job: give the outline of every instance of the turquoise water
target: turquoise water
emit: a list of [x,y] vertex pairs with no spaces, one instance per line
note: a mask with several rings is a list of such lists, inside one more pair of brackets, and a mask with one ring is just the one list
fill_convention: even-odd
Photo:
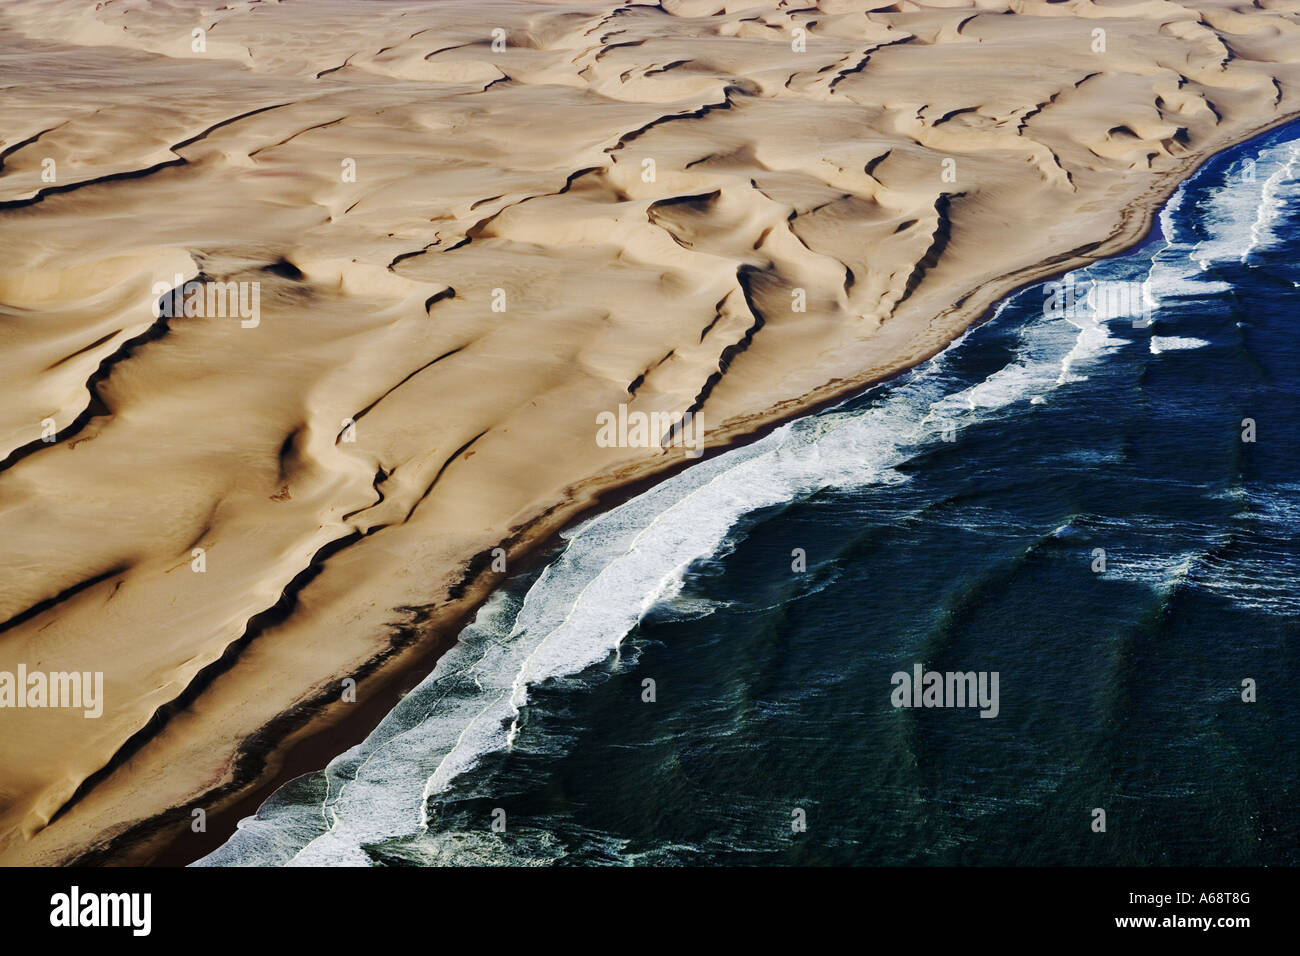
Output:
[[[994,317],[912,374],[699,465],[571,531],[548,565],[494,594],[456,646],[363,744],[284,788],[203,864],[1294,864],[1300,861],[1300,665],[1300,342],[1300,130],[1293,124],[1219,156],[1183,185],[1162,211],[1158,231],[1137,250],[1071,274],[1078,287],[1140,289],[1141,315],[1044,314],[1045,286],[1030,286],[1002,303]],[[920,662],[926,669],[999,674],[998,716],[986,720],[973,708],[894,708],[891,676]],[[1093,832],[1096,808],[1106,811],[1106,832]],[[1256,701],[1241,700],[1246,679],[1256,682]],[[1254,441],[1243,441],[1243,419],[1254,420]]]

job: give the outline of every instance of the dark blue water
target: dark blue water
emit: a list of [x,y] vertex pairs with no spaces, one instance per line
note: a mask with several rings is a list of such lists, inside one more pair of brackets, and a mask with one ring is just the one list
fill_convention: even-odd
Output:
[[[1045,314],[1043,286],[1028,287],[936,360],[839,408],[792,423],[757,443],[702,463],[572,532],[551,564],[497,594],[434,672],[362,745],[284,789],[205,863],[1114,864],[1296,864],[1300,859],[1300,228],[1300,132],[1293,124],[1214,159],[1165,207],[1158,236],[1134,252],[1073,274],[1079,286],[1142,291],[1129,314]],[[1000,709],[992,719],[971,708],[894,708],[890,676],[920,663],[928,670],[998,672]],[[1256,682],[1256,701],[1242,700],[1244,680]],[[1105,832],[1094,832],[1095,809],[1105,810]]]

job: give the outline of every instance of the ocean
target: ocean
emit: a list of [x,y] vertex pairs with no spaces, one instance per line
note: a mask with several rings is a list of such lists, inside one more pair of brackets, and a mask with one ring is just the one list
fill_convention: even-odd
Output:
[[[1176,190],[1147,241],[1127,253],[1019,291],[935,359],[834,408],[787,423],[758,441],[705,460],[568,531],[553,556],[495,593],[432,672],[363,743],[282,788],[200,865],[954,865],[1300,864],[1300,171],[1300,125],[1291,123],[1213,158]],[[971,707],[896,707],[894,676],[924,670],[998,675],[996,717]],[[1068,287],[1110,307],[1049,307]]]

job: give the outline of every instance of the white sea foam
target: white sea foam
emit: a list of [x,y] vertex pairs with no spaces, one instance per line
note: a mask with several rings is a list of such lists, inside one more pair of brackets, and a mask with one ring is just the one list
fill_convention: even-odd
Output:
[[1150,353],[1155,354],[1170,351],[1195,349],[1207,346],[1212,343],[1202,339],[1188,337],[1168,336],[1151,336],[1149,344]]
[[1300,192],[1300,143],[1293,141],[1278,146],[1273,151],[1277,165],[1265,181],[1255,221],[1251,228],[1251,242],[1242,261],[1256,249],[1269,247],[1281,238],[1277,231],[1282,211]]
[[1226,182],[1215,190],[1208,205],[1207,228],[1213,237],[1197,244],[1192,257],[1207,267],[1214,262],[1245,261],[1254,251],[1270,248],[1281,238],[1276,230],[1282,210],[1300,194],[1300,142],[1293,140],[1263,148],[1254,158],[1253,168],[1241,165],[1232,172]]
[[[1252,253],[1274,247],[1282,238],[1277,229],[1283,210],[1300,196],[1300,141],[1292,140],[1262,148],[1253,158],[1233,164],[1221,185],[1206,190],[1197,211],[1212,238],[1199,240],[1182,224],[1178,214],[1185,202],[1190,181],[1182,183],[1158,216],[1163,240],[1150,254],[1148,271],[1143,281],[1143,294],[1153,314],[1159,312],[1164,322],[1176,321],[1181,307],[1187,302],[1202,301],[1231,290],[1231,284],[1216,277],[1216,264],[1234,261],[1245,262]],[[1148,348],[1153,355],[1199,348],[1212,343],[1201,338],[1172,335],[1151,335]]]
[[1240,544],[1225,557],[1213,553],[1198,566],[1194,581],[1197,587],[1229,600],[1239,606],[1287,618],[1300,617],[1300,593],[1294,585],[1300,577],[1300,554],[1294,546],[1294,530],[1300,523],[1300,483],[1284,483],[1233,489],[1228,495],[1242,506],[1234,521],[1233,538]]
[[1223,494],[1241,508],[1228,526],[1215,520],[1175,519],[1157,515],[1131,516],[1119,520],[1093,515],[1079,523],[1087,534],[1099,540],[1125,538],[1125,546],[1107,551],[1107,578],[1138,582],[1164,595],[1179,587],[1190,587],[1229,600],[1238,606],[1284,617],[1300,614],[1300,596],[1293,584],[1300,576],[1300,554],[1290,542],[1300,518],[1300,483],[1238,488]]

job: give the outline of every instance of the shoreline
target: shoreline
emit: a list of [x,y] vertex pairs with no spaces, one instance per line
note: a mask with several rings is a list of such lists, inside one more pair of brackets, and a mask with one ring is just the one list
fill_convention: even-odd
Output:
[[[631,498],[697,462],[688,459],[595,491],[590,502],[572,511],[558,527],[521,528],[519,551],[510,553],[510,572],[493,582],[463,579],[469,604],[446,614],[427,634],[393,655],[372,662],[375,670],[364,675],[383,682],[359,707],[302,721],[282,745],[249,752],[277,765],[273,774],[255,774],[232,786],[233,794],[208,814],[209,833],[201,840],[190,834],[168,840],[157,832],[166,824],[160,816],[141,822],[106,846],[67,857],[69,863],[181,866],[200,858],[224,843],[241,819],[253,815],[264,800],[293,778],[322,768],[335,757],[366,738],[403,695],[427,675],[492,593],[507,581],[536,567],[560,541],[561,532]],[[991,288],[1002,288],[957,335],[932,354],[874,380],[849,383],[790,412],[759,421],[721,446],[710,446],[699,462],[759,439],[792,420],[819,413],[904,374],[930,360],[971,329],[989,320],[1001,301],[1023,289],[1097,261],[1130,252],[1149,240],[1158,212],[1181,185],[1209,161],[1300,119],[1299,111],[1266,124],[1160,180],[1149,191],[1143,204],[1126,207],[1119,228],[1090,254],[1009,274],[967,294],[958,301],[985,300]],[[572,509],[576,498],[555,505],[556,512]],[[206,847],[194,852],[200,842]]]

